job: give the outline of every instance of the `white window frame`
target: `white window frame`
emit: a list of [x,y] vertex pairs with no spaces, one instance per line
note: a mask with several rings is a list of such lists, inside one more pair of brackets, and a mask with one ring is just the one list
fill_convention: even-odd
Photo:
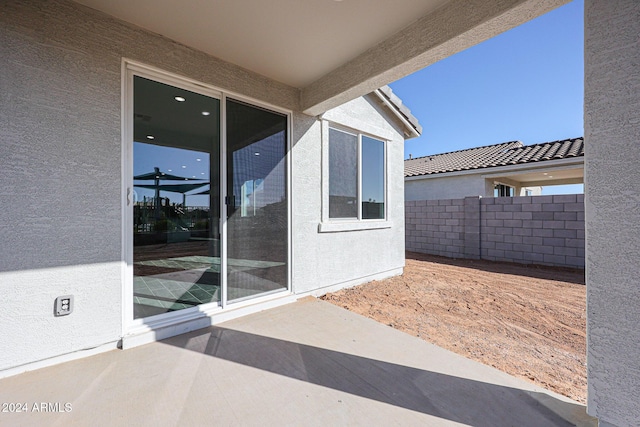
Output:
[[[127,58],[123,58],[121,65],[121,103],[122,115],[121,120],[122,198],[121,213],[123,226],[121,232],[122,239],[121,254],[123,265],[121,273],[122,287],[122,347],[128,348],[166,338],[181,333],[200,328],[211,322],[210,318],[216,316],[223,318],[230,311],[252,313],[263,304],[267,305],[285,296],[294,294],[292,271],[293,258],[292,231],[293,226],[292,209],[292,175],[291,158],[292,112],[259,100],[228,91]],[[132,219],[133,205],[131,201],[133,185],[133,76],[139,76],[169,85],[184,89],[220,100],[220,128],[221,158],[225,160],[227,155],[226,138],[226,103],[229,98],[285,115],[287,119],[286,165],[287,169],[287,213],[289,226],[287,231],[288,249],[287,289],[239,302],[228,303],[226,293],[226,286],[221,286],[221,303],[214,302],[146,318],[134,319],[133,314],[133,226]],[[226,281],[226,238],[226,206],[224,202],[225,197],[220,197],[222,249],[221,279]],[[226,193],[226,161],[221,161],[220,179],[221,187]]]
[[[512,185],[497,181],[495,181],[494,184],[494,190],[493,197],[510,197],[514,197],[517,195],[516,192],[516,187]],[[513,195],[507,196],[500,196],[500,191],[499,186],[504,186],[502,187],[510,188]],[[498,194],[497,196],[495,195],[497,189]]]
[[[318,232],[322,233],[391,228],[394,224],[389,220],[388,195],[388,149],[389,139],[381,136],[340,125],[323,119],[322,124],[322,196],[322,212],[321,221],[318,227]],[[357,136],[357,206],[357,218],[329,218],[329,139],[330,129]],[[362,139],[363,135],[382,142],[384,149],[383,155],[384,219],[362,219]]]

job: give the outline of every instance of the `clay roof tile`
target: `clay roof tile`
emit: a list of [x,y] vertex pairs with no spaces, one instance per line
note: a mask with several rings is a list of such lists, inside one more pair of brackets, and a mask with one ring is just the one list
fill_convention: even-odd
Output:
[[525,146],[519,141],[514,141],[487,146],[479,147],[405,160],[405,177],[427,175],[464,170],[468,170],[552,160],[584,156],[584,138],[569,139]]

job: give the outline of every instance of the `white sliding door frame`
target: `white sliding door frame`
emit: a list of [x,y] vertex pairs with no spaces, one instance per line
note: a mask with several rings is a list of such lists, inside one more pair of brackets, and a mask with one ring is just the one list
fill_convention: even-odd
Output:
[[[291,124],[292,116],[291,112],[245,96],[224,91],[209,85],[164,71],[129,59],[122,59],[122,149],[121,153],[122,163],[122,244],[122,327],[123,347],[130,347],[203,327],[213,323],[212,317],[232,309],[240,309],[250,306],[256,306],[255,312],[264,308],[258,305],[292,293],[292,227]],[[138,319],[133,319],[133,232],[133,170],[133,76],[138,76],[213,98],[218,99],[220,103],[220,151],[219,155],[220,169],[220,215],[221,259],[220,286],[221,296],[220,301],[203,304],[190,308]],[[225,202],[227,195],[227,101],[228,97],[236,100],[286,116],[287,123],[286,158],[286,169],[287,219],[288,223],[287,238],[287,288],[281,291],[235,303],[229,308],[227,286],[227,206]],[[125,338],[145,334],[148,338],[127,340],[132,344],[124,345]],[[166,329],[164,333],[153,333],[160,329]]]

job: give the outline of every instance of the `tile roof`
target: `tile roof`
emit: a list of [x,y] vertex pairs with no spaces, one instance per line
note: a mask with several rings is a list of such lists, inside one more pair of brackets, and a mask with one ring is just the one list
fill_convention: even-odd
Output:
[[402,100],[395,94],[389,86],[386,85],[378,89],[379,93],[387,99],[397,111],[409,124],[417,133],[419,136],[422,132],[422,127],[419,123],[417,118],[413,115],[408,107],[404,105]]
[[405,177],[428,175],[440,173],[478,169],[539,162],[584,156],[584,142],[582,137],[530,145],[525,145],[519,141],[515,141],[475,148],[405,160]]

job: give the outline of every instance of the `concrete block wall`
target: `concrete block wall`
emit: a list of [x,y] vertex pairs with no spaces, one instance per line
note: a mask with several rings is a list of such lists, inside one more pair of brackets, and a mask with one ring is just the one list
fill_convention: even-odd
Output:
[[479,259],[580,268],[584,268],[585,258],[584,195],[555,195],[543,196],[488,198],[468,197],[464,199],[417,201],[406,201],[406,250],[456,258]]
[[455,258],[464,258],[465,251],[464,246],[464,199],[453,199],[451,200],[433,200],[411,201],[405,202],[405,244],[407,250]]

